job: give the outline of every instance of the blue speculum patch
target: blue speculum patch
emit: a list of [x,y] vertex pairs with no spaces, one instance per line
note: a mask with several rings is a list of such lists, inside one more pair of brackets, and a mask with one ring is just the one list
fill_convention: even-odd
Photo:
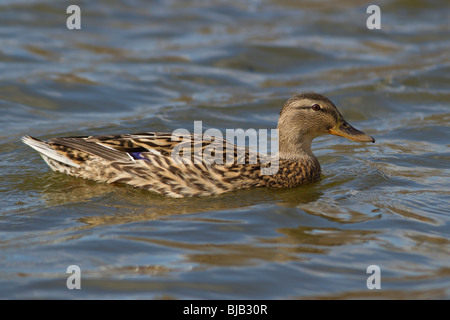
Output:
[[137,160],[141,159],[143,160],[147,160],[147,159],[141,156],[141,152],[132,152],[128,153],[133,157],[133,159]]

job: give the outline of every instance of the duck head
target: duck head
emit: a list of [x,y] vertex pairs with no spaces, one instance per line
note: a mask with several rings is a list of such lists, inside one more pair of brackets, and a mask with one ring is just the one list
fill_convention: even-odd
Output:
[[279,148],[281,157],[293,159],[308,156],[313,156],[311,149],[311,143],[313,139],[319,136],[327,134],[331,134],[344,137],[359,142],[375,142],[374,138],[355,128],[346,121],[332,101],[325,96],[315,93],[303,93],[294,96],[288,100],[281,110],[277,128],[279,136]]

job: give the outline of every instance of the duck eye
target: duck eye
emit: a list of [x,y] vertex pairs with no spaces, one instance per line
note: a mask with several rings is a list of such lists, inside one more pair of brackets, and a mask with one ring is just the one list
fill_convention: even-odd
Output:
[[321,109],[321,106],[318,104],[313,104],[311,108],[315,111],[317,111]]

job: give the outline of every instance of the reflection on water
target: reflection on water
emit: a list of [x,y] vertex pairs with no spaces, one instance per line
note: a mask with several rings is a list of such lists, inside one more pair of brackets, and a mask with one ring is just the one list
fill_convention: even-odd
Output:
[[[117,224],[162,219],[167,216],[206,212],[213,211],[230,210],[268,203],[276,203],[282,206],[293,207],[318,200],[322,194],[314,185],[303,186],[293,189],[272,190],[263,188],[252,190],[243,190],[212,197],[200,197],[176,199],[165,197],[146,191],[119,184],[112,185],[99,183],[52,173],[46,177],[47,183],[42,189],[42,199],[47,207],[62,206],[75,203],[94,202],[98,199],[109,198],[116,200],[110,210],[104,206],[100,209],[105,214],[83,217],[78,220],[91,226],[97,226],[107,224]],[[110,215],[111,211],[117,211],[116,215]]]
[[[83,272],[82,298],[213,299],[354,298],[421,299],[449,297],[449,194],[450,44],[447,1],[381,1],[382,29],[366,29],[366,6],[352,0],[339,1],[247,1],[101,1],[81,3],[83,29],[70,32],[65,26],[65,4],[40,0],[20,0],[0,3],[2,45],[0,51],[0,191],[3,200],[0,210],[0,298],[74,298],[74,294],[64,286],[67,265],[78,264]],[[201,120],[204,128],[274,129],[282,103],[295,92],[315,90],[333,99],[349,122],[377,139],[372,146],[330,136],[319,137],[312,146],[323,168],[322,181],[290,190],[254,189],[205,198],[170,199],[124,186],[99,184],[50,172],[40,157],[18,141],[25,133],[44,138],[57,136],[164,131],[185,128],[192,132],[194,121]],[[381,266],[382,290],[366,289],[366,267],[373,264]]]

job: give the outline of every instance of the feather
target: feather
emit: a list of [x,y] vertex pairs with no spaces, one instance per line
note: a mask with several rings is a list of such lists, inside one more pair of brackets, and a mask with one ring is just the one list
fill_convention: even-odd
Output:
[[49,145],[41,140],[34,138],[30,136],[25,136],[22,138],[22,142],[39,152],[39,153],[47,162],[47,158],[51,159],[72,167],[78,168],[80,166],[70,159],[61,154]]

